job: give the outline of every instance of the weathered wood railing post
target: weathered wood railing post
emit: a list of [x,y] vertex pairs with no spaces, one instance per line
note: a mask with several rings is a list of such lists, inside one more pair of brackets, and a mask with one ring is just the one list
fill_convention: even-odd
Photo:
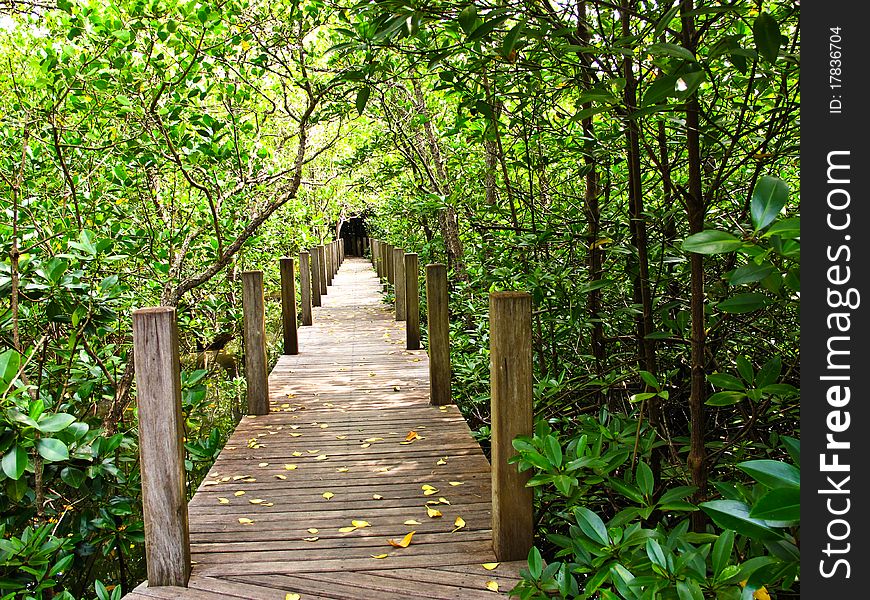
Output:
[[387,244],[384,259],[386,268],[387,276],[387,282],[394,285],[394,277],[395,273],[394,256],[393,252],[394,248],[391,244]]
[[319,267],[320,292],[321,296],[327,295],[327,279],[326,275],[327,271],[326,256],[324,245],[318,245],[317,250],[320,264]]
[[245,358],[247,389],[248,415],[263,415],[269,413],[268,376],[265,329],[265,309],[262,271],[247,271],[242,273]]
[[341,259],[339,264],[343,263],[346,257],[345,241],[343,238],[339,240],[339,244],[340,256]]
[[395,287],[394,291],[395,303],[395,321],[405,321],[406,297],[404,263],[404,249],[393,248],[393,263]]
[[531,488],[525,486],[530,473],[520,473],[515,464],[508,464],[508,459],[516,454],[511,442],[516,436],[533,434],[532,408],[531,296],[524,292],[500,292],[490,294],[489,305],[490,328],[492,449],[492,531],[494,552],[498,561],[525,560],[533,543],[533,497]]
[[297,312],[295,282],[295,262],[293,258],[280,258],[280,268],[282,315],[283,355],[298,355]]
[[371,259],[372,265],[379,279],[380,277],[380,269],[378,257],[378,241],[373,239],[371,243],[372,252],[371,253]]
[[322,274],[322,265],[321,254],[318,247],[311,248],[311,276],[312,306],[319,307],[322,305],[322,286],[321,282]]
[[132,313],[135,376],[137,388],[141,489],[144,516],[145,544],[148,587],[169,586],[186,587],[191,569],[188,517],[185,480],[179,353],[176,312],[172,307],[142,308]]
[[327,286],[331,286],[333,282],[334,268],[334,255],[331,243],[324,246],[325,257],[326,275],[326,282]]
[[404,258],[405,287],[406,293],[406,349],[411,350],[416,350],[420,349],[419,293],[419,262],[417,253],[405,253]]
[[449,347],[449,321],[447,275],[446,265],[440,264],[428,264],[426,268],[426,291],[428,342],[430,385],[430,404],[439,406],[451,404],[451,373]]
[[310,256],[309,251],[300,251],[300,288],[302,320],[302,326],[311,326],[313,323],[312,308],[312,284],[311,279]]

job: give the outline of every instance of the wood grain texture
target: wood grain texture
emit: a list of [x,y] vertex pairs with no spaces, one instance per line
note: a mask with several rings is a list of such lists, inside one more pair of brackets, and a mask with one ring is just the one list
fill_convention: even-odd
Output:
[[322,264],[321,253],[318,247],[311,248],[311,254],[312,302],[312,307],[320,307],[322,304]]
[[395,321],[404,321],[406,310],[406,285],[404,264],[404,249],[394,248],[392,257],[395,286],[394,297]]
[[335,271],[334,266],[335,259],[334,254],[334,246],[330,243],[324,245],[326,273],[326,282],[327,286],[332,286]]
[[[326,250],[323,245],[318,245],[317,249],[320,265],[319,264],[320,282],[320,291],[322,297],[328,294],[328,282],[327,275],[328,269],[327,265]],[[321,297],[321,306],[323,301]]]
[[416,350],[420,349],[420,314],[419,303],[420,299],[419,292],[419,261],[417,253],[405,253],[404,258],[405,286],[406,294],[405,302],[406,308],[406,350]]
[[263,415],[269,413],[269,393],[265,325],[265,307],[262,271],[247,271],[242,273],[244,334],[245,354],[245,377],[247,384],[248,415]]
[[186,586],[190,570],[190,549],[185,481],[179,353],[176,313],[174,308],[161,307],[133,311],[133,336],[139,422],[140,466],[145,532],[147,575],[153,586]]
[[426,268],[426,282],[428,349],[430,360],[429,379],[431,404],[438,406],[448,405],[452,403],[451,392],[451,373],[449,343],[449,320],[447,274],[446,266],[442,264],[428,264]]
[[[314,325],[298,329],[300,354],[281,356],[269,379],[271,413],[242,419],[190,503],[191,589],[202,590],[203,597],[283,599],[288,592],[307,598],[341,598],[347,600],[417,598],[470,599],[498,596],[485,588],[488,581],[497,581],[505,593],[518,581],[521,563],[503,563],[490,572],[480,565],[494,561],[491,528],[491,475],[489,465],[456,406],[429,405],[429,360],[424,350],[406,350],[405,324],[396,322],[369,260],[347,256],[335,278],[330,293],[314,311]],[[394,548],[387,540],[400,540],[409,531],[416,531],[408,548]],[[131,598],[158,597],[153,589],[140,587]],[[342,532],[354,520],[365,520],[370,526]],[[427,502],[442,513],[440,517],[428,517]],[[456,517],[462,517],[466,526],[456,529]],[[425,485],[438,490],[427,495]]]
[[309,326],[313,324],[312,315],[312,287],[311,274],[310,255],[308,251],[301,251],[299,260],[300,266],[300,293],[302,320],[302,326]]
[[532,490],[525,485],[529,478],[529,473],[519,473],[517,466],[506,462],[516,453],[511,443],[516,436],[532,434],[532,401],[531,296],[524,292],[499,292],[490,294],[489,308],[490,326],[492,449],[492,525],[494,550],[499,560],[520,560],[526,557],[533,543],[533,515]]
[[297,312],[295,282],[295,262],[293,258],[281,258],[279,262],[281,293],[283,348],[283,353],[289,355],[298,354],[297,324]]

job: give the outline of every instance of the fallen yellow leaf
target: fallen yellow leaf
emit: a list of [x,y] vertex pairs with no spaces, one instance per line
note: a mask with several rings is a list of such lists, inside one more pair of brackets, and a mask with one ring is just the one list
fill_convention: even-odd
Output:
[[300,433],[295,432],[291,432],[289,435],[292,437],[299,437],[303,435]]
[[498,592],[499,590],[499,586],[497,582],[492,580],[486,582],[485,587],[489,590],[494,592]]
[[411,542],[413,535],[417,532],[411,531],[403,537],[401,541],[398,541],[390,539],[387,540],[389,544],[395,547],[405,548],[409,546]]
[[454,522],[455,528],[450,532],[452,533],[466,526],[466,522],[464,520],[461,516],[457,516]]
[[262,462],[257,465],[260,467],[265,467],[269,465],[269,463],[267,462]]
[[276,474],[278,475],[274,475],[274,477],[279,479],[282,480],[286,480],[287,478],[285,475],[281,474]]
[[320,461],[325,460],[329,457],[326,455],[320,455],[316,457],[315,458],[314,460]]
[[357,528],[362,528],[372,526],[367,521],[361,520],[352,520],[352,525]]
[[303,541],[310,542],[314,542],[319,540],[319,537],[317,536],[312,536],[314,537],[309,537],[303,538]]
[[349,526],[351,527],[340,527],[338,531],[342,533],[346,533],[351,532],[356,530],[357,528],[353,526]]
[[496,569],[500,564],[499,562],[494,562],[496,563],[483,563],[481,566],[485,569],[491,571]]
[[244,495],[245,493],[245,491],[236,491],[235,493],[234,491],[234,496],[238,497]]
[[372,437],[364,440],[363,439],[364,442],[373,443],[378,441],[382,441],[385,439],[381,437]]
[[342,467],[337,469],[337,472],[341,473],[345,473],[349,471],[350,470],[346,467]]
[[410,430],[405,439],[407,441],[411,441],[418,438],[418,435],[416,431]]
[[308,528],[307,531],[312,534],[316,534],[320,532],[319,531],[317,528]]
[[412,520],[407,520],[402,524],[407,525],[421,525],[422,523],[418,521],[411,519]]
[[370,447],[371,445],[372,444],[367,442],[362,444],[361,445],[360,447],[364,449]]
[[447,499],[443,497],[439,497],[438,500],[439,503],[444,504],[450,505],[450,503]]
[[383,499],[383,496],[377,494],[373,494],[372,497],[375,500],[379,500]]
[[319,450],[308,450],[306,451],[310,454],[318,454],[319,452]]
[[343,440],[347,438],[347,435],[335,435],[336,439]]
[[285,470],[293,470],[297,469],[297,465],[293,464],[285,464],[284,467]]
[[249,500],[249,502],[252,504],[261,504],[265,501],[263,499],[258,498],[254,498]]
[[334,495],[332,492],[328,491],[327,491],[322,494],[322,497],[327,500],[328,500],[335,496]]
[[272,502],[266,502],[260,505],[262,506],[269,507],[274,506],[274,503]]
[[298,429],[301,426],[299,425],[290,425],[290,428],[294,430]]
[[436,463],[436,465],[440,466],[441,465],[445,465],[447,462],[445,458],[441,458],[443,459],[439,459]]
[[385,554],[369,555],[373,558],[378,559],[384,559],[388,557],[388,554],[384,553]]
[[426,509],[427,509],[427,513],[430,518],[434,518],[441,517],[442,513],[438,510],[427,506]]
[[238,522],[241,524],[252,524],[255,522],[254,521],[248,518],[238,518]]
[[449,485],[456,487],[454,486],[459,486],[464,484],[464,482],[455,481],[451,481],[450,480]]
[[293,453],[292,451],[292,456],[297,457],[299,457],[303,455],[303,453],[299,451],[294,451]]
[[284,600],[301,600],[301,595],[297,593],[287,593]]

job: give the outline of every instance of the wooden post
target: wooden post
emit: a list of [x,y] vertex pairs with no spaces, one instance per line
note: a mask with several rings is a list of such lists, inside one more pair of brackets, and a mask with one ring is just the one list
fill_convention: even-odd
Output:
[[344,261],[346,257],[345,252],[345,241],[343,238],[339,240],[340,260],[339,266],[340,265],[344,262]]
[[295,281],[295,262],[293,258],[281,258],[279,263],[280,269],[282,309],[283,349],[283,355],[298,355],[297,316]]
[[411,350],[420,350],[419,300],[419,262],[417,253],[405,253],[404,258],[405,287],[406,293],[405,301],[406,305],[406,349]]
[[394,285],[394,263],[393,252],[394,248],[391,244],[387,244],[384,258],[385,262],[387,282]]
[[253,415],[264,415],[269,413],[268,382],[268,366],[266,348],[265,325],[265,313],[262,271],[247,271],[242,273],[244,332],[245,357],[247,388],[248,414]]
[[144,517],[145,544],[148,587],[169,586],[186,587],[190,573],[190,548],[185,479],[179,353],[176,312],[171,306],[134,310],[132,319],[135,375],[137,388],[141,489]]
[[393,251],[394,287],[395,309],[395,321],[405,321],[406,297],[404,264],[404,250],[396,248]]
[[426,268],[426,286],[428,337],[428,345],[430,381],[430,404],[439,406],[451,404],[451,373],[449,347],[449,323],[448,300],[447,273],[446,266],[442,264],[428,264]]
[[320,291],[321,295],[327,295],[327,272],[326,253],[323,245],[319,245],[317,248],[320,264],[319,268],[320,276]]
[[507,462],[516,453],[511,443],[516,436],[532,434],[532,402],[531,296],[524,292],[499,292],[490,294],[489,309],[490,326],[492,467],[492,531],[494,552],[498,561],[512,561],[525,559],[533,543],[533,497],[531,488],[524,487],[531,474],[519,472],[516,465]]
[[326,278],[325,278],[327,286],[331,286],[333,278],[334,271],[333,267],[334,261],[334,257],[331,244],[327,244],[324,246],[325,258],[326,274]]
[[300,276],[302,323],[303,326],[310,326],[313,324],[312,308],[312,299],[311,295],[312,291],[310,261],[310,255],[308,251],[300,251]]
[[322,305],[322,263],[321,254],[318,247],[311,248],[311,280],[312,302],[312,306],[319,307]]

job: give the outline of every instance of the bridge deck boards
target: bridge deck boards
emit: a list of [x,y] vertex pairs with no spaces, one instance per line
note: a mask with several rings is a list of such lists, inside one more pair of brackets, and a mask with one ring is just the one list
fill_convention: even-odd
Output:
[[[481,565],[495,562],[491,544],[490,467],[456,406],[432,407],[428,405],[428,358],[424,350],[405,351],[404,322],[396,322],[389,307],[381,302],[380,285],[367,260],[348,257],[323,300],[323,306],[314,309],[314,326],[299,328],[299,356],[282,356],[269,377],[271,413],[264,416],[244,417],[189,504],[192,571],[188,589],[139,587],[127,598],[224,598],[281,599],[294,593],[305,599],[439,598],[461,600],[496,596],[486,585],[495,580],[503,593],[515,586],[522,562],[503,563],[490,572]],[[387,540],[400,540],[410,531],[416,531],[408,547],[392,547]],[[439,511],[441,517],[429,517],[426,504]],[[370,524],[349,531],[355,520]],[[456,529],[457,516],[466,524]]]

